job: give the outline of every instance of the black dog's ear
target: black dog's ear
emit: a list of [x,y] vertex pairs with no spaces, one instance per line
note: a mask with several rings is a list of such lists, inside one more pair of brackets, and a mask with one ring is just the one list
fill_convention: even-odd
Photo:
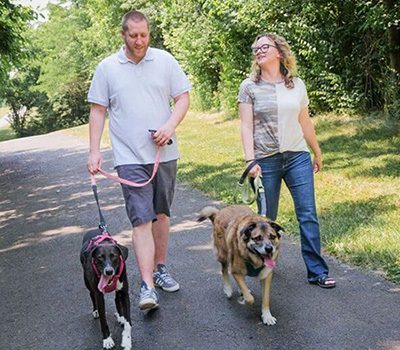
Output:
[[88,251],[84,251],[86,252],[84,253],[86,258],[87,258],[91,261],[95,253],[98,248],[96,245],[95,247],[94,247]]
[[127,259],[129,251],[127,247],[123,246],[124,245],[117,244],[118,249],[119,249],[124,260],[125,262]]
[[240,235],[243,236],[244,234],[244,241],[248,241],[250,239],[251,233],[254,229],[256,227],[256,223],[250,223],[240,231]]
[[272,221],[269,222],[269,223],[273,229],[274,229],[280,239],[281,236],[280,231],[284,232],[284,229],[278,224]]

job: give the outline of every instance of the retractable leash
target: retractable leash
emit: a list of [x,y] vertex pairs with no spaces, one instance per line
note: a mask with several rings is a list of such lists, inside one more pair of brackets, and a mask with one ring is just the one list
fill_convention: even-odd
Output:
[[93,193],[97,204],[99,215],[100,220],[99,227],[102,231],[102,234],[109,234],[108,231],[107,225],[105,221],[104,217],[101,211],[98,197],[96,181],[94,175],[91,175],[91,181]]
[[[264,188],[262,184],[261,175],[256,176],[258,177],[253,178],[253,177],[249,178],[249,182],[256,196],[257,200],[258,214],[264,216],[266,216],[266,201],[265,192]],[[250,171],[257,163],[254,159],[247,167],[241,176],[239,181],[238,184],[242,187]],[[252,203],[247,203],[250,204]]]

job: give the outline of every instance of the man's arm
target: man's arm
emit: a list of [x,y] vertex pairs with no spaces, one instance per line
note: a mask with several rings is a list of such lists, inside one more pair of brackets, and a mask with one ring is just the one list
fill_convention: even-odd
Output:
[[98,170],[101,166],[102,162],[102,158],[100,150],[100,145],[102,134],[103,133],[107,108],[101,105],[92,103],[91,105],[89,119],[89,136],[90,148],[88,161],[87,166],[90,173],[94,175]]
[[170,117],[167,122],[160,127],[154,134],[154,141],[158,146],[162,146],[166,145],[172,136],[178,126],[185,116],[189,108],[190,100],[188,91],[174,98],[175,105]]

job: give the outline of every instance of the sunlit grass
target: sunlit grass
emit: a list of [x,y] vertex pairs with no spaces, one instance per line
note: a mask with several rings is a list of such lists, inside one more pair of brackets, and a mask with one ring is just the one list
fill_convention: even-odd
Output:
[[11,128],[12,127],[7,126],[6,127],[0,128],[0,142],[10,140],[16,138],[16,136],[14,132]]
[[[0,142],[16,138],[16,136],[14,132],[11,128],[9,124],[7,124],[7,125],[0,128]],[[6,115],[8,114],[9,110],[7,107],[0,107],[0,118],[2,118]]]
[[[400,126],[386,121],[382,117],[321,115],[314,119],[318,136],[324,156],[324,169],[315,176],[317,202],[321,228],[321,234],[325,250],[345,261],[382,271],[390,280],[400,282]],[[178,132],[181,155],[178,175],[180,180],[218,200],[228,203],[236,203],[238,199],[237,182],[244,167],[240,136],[239,120],[225,120],[222,113],[200,113],[190,112],[179,127]],[[297,234],[298,230],[291,199],[287,189],[283,188],[278,220],[288,232]],[[87,137],[87,126],[68,130],[76,136]],[[104,142],[104,146],[109,145],[108,135]]]

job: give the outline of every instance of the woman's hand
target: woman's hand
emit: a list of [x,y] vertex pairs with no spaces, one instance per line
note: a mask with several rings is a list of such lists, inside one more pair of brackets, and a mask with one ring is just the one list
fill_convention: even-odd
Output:
[[313,169],[314,173],[316,173],[322,169],[323,164],[322,159],[322,155],[320,154],[316,155],[314,155],[313,164]]
[[261,175],[261,167],[257,164],[252,167],[252,168],[249,172],[248,176],[251,177],[258,177],[256,176]]

